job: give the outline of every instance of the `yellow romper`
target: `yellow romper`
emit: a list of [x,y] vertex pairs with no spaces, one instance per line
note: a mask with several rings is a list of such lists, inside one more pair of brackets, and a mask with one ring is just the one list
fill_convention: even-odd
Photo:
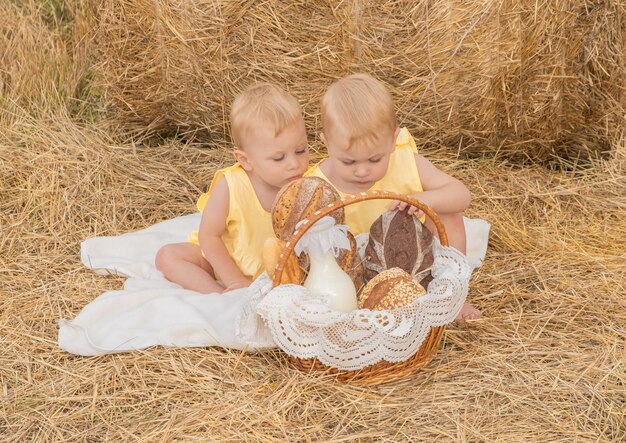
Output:
[[[248,176],[240,165],[237,163],[229,167],[217,171],[208,191],[200,196],[197,203],[198,210],[202,212],[216,184],[222,176],[226,178],[229,191],[229,210],[226,222],[226,228],[221,237],[230,255],[245,276],[252,279],[256,278],[264,271],[262,259],[262,252],[264,241],[269,237],[274,235],[270,213],[264,209],[258,199]],[[189,236],[188,241],[198,245],[198,232],[194,231]]]
[[[391,155],[386,175],[372,186],[369,190],[381,190],[403,194],[416,194],[424,191],[422,186],[415,160],[417,149],[414,139],[406,128],[402,128],[397,137],[395,150]],[[345,207],[346,221],[350,231],[355,235],[368,232],[372,223],[383,213],[389,209],[392,200],[381,200],[370,200],[350,205]],[[319,177],[331,183],[319,167],[324,161],[324,159],[307,171],[305,175]],[[349,195],[336,189],[341,197]]]

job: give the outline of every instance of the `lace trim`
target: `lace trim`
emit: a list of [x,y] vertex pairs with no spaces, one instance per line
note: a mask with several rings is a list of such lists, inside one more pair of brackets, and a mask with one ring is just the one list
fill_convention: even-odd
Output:
[[471,272],[465,256],[454,248],[442,246],[436,241],[434,247],[433,279],[429,285],[427,294],[415,300],[411,304],[388,311],[357,310],[345,314],[329,308],[325,299],[312,296],[304,287],[297,285],[282,285],[270,290],[256,305],[256,311],[263,319],[277,345],[288,354],[301,358],[316,358],[325,365],[344,370],[356,370],[382,361],[397,362],[406,360],[416,353],[432,327],[440,326],[453,322],[466,299]]

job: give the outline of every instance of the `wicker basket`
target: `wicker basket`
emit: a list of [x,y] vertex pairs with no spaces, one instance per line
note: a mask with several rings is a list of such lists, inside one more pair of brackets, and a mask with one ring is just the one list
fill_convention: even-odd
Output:
[[[432,327],[429,334],[414,355],[405,361],[392,363],[384,360],[359,370],[351,371],[337,369],[325,365],[314,359],[306,359],[290,356],[290,360],[296,368],[304,372],[322,372],[335,375],[339,381],[356,383],[362,385],[372,385],[381,383],[406,376],[427,365],[433,358],[437,351],[446,326]],[[444,226],[435,212],[420,202],[407,196],[384,191],[370,191],[365,193],[347,196],[336,201],[317,211],[310,217],[305,220],[300,229],[295,231],[284,247],[274,273],[273,282],[274,287],[278,286],[287,260],[292,253],[296,244],[307,230],[318,220],[339,208],[367,200],[380,199],[398,200],[407,203],[420,209],[432,220],[436,227],[440,241],[443,246],[448,246],[448,241]]]

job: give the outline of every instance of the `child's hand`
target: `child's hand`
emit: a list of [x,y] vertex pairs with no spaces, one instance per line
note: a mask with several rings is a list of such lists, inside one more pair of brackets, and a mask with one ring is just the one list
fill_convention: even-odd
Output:
[[[405,202],[396,200],[391,203],[390,208],[392,210],[400,210],[402,211],[408,209],[408,214],[412,215],[415,214],[418,218],[423,216],[423,211],[414,206],[412,206]],[[418,200],[428,206],[429,205],[416,195],[410,195],[411,198]]]
[[222,292],[222,293],[231,291],[231,290],[248,287],[251,283],[251,281],[247,279],[243,279],[237,280],[229,283],[226,287]]

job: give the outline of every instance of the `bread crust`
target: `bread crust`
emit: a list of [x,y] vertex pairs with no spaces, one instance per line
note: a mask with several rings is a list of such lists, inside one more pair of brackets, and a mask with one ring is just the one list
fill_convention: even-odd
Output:
[[426,294],[424,287],[418,283],[406,272],[399,268],[391,268],[380,273],[367,283],[363,289],[359,297],[358,304],[359,309],[382,310],[389,310],[409,304],[416,298]]
[[[272,214],[272,224],[276,236],[286,242],[292,235],[298,222],[313,215],[315,211],[340,199],[339,193],[327,182],[319,177],[303,177],[288,184],[281,189],[276,197],[271,210]],[[345,224],[345,214],[343,208],[339,208],[330,214],[335,220],[337,224]]]
[[409,214],[405,211],[387,211],[374,221],[370,228],[368,243],[365,250],[364,271],[365,280],[369,281],[382,271],[395,267],[401,268],[408,273],[419,283],[426,288],[432,279],[431,270],[434,259],[433,252],[433,234],[414,216]]
[[[313,215],[318,210],[340,199],[340,194],[326,181],[318,177],[304,177],[288,184],[279,191],[272,207],[272,224],[276,237],[286,242],[291,238],[298,222]],[[341,250],[337,260],[341,268],[351,277],[357,289],[361,288],[364,282],[362,261],[358,253],[356,242],[352,233],[348,232],[348,236],[351,246],[351,250]],[[345,213],[343,208],[339,208],[330,214],[335,220],[337,224],[345,224]],[[301,270],[309,270],[309,261],[307,255],[303,254],[297,259]]]

